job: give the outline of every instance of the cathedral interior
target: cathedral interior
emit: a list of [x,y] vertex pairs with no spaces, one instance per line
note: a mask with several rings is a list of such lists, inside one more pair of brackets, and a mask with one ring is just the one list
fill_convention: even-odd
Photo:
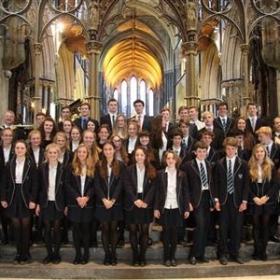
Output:
[[222,100],[228,102],[231,114],[245,115],[246,104],[253,102],[257,103],[262,116],[273,117],[278,114],[279,102],[278,94],[280,87],[280,1],[276,0],[35,0],[0,0],[0,85],[2,102],[0,104],[1,113],[8,109],[15,111],[22,124],[33,124],[36,113],[43,112],[58,120],[61,106],[70,105],[75,113],[81,101],[90,102],[92,116],[97,119],[107,111],[106,103],[111,97],[118,100],[119,111],[129,117],[134,113],[132,104],[138,97],[145,102],[146,115],[157,115],[163,107],[169,107],[175,120],[178,108],[182,105],[199,107],[201,111],[208,110],[215,112],[215,105]]

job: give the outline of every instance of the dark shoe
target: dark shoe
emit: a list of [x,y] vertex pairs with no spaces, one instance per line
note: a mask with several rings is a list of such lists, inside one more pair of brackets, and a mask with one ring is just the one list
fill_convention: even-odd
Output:
[[195,265],[196,265],[197,261],[195,256],[191,256],[189,259],[190,264]]
[[165,262],[164,260],[164,264],[166,267],[170,267],[171,265],[171,261],[170,260],[166,260]]
[[103,263],[105,266],[109,266],[111,263],[111,259],[109,255],[105,255],[105,257]]
[[179,244],[185,247],[187,246],[187,241],[184,239],[180,239],[179,241],[178,239],[178,244]]
[[263,254],[260,256],[260,260],[265,261],[267,261],[268,257],[267,258],[267,254]]
[[171,266],[176,267],[177,265],[177,261],[174,259],[172,259],[171,262]]
[[77,254],[74,260],[73,259],[73,264],[76,265],[81,264],[82,259],[81,256],[77,256]]
[[57,255],[54,255],[52,262],[54,264],[59,264],[61,261],[61,256],[59,254],[55,254]]
[[143,258],[140,262],[140,266],[143,267],[147,265],[145,258],[144,260]]
[[260,255],[259,254],[254,252],[252,255],[252,259],[255,260],[260,260]]
[[209,263],[209,259],[207,257],[203,256],[203,257],[196,258],[199,262],[204,263]]
[[24,256],[20,257],[20,264],[23,265],[27,264],[28,260],[28,258],[29,257]]
[[13,261],[13,265],[14,263],[15,265],[20,263],[20,256],[21,255],[17,254],[14,259]]
[[153,239],[152,238],[148,238],[148,246],[151,246],[153,243]]
[[86,264],[88,263],[89,259],[89,254],[87,253],[86,252],[83,256],[82,261],[81,259],[81,264],[85,265]]
[[138,267],[139,266],[139,262],[137,257],[134,257],[132,262],[132,266]]
[[43,263],[44,264],[48,264],[53,261],[53,259],[52,255],[48,255],[44,258]]
[[125,240],[121,239],[118,241],[118,247],[123,247],[125,244]]
[[3,238],[1,242],[2,245],[6,245],[10,243],[9,242],[7,238]]
[[238,257],[231,257],[231,259],[232,261],[237,263],[240,264],[244,264],[244,262]]
[[111,260],[111,264],[112,266],[116,266],[117,264],[117,258],[114,256],[112,256]]
[[225,265],[229,264],[228,263],[227,257],[223,256],[222,255],[219,259],[220,264]]

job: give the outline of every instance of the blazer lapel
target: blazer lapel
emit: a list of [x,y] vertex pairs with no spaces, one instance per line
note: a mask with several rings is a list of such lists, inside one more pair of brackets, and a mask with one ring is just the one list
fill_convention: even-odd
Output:
[[30,168],[30,159],[29,161],[27,157],[25,160],[23,172],[23,174],[22,182],[23,184],[27,176],[28,172]]
[[63,170],[63,165],[59,163],[58,162],[57,170],[56,179],[56,183],[55,188],[57,194],[59,187],[60,183]]
[[200,179],[200,174],[198,165],[197,164],[196,160],[192,160],[191,165],[193,169]]

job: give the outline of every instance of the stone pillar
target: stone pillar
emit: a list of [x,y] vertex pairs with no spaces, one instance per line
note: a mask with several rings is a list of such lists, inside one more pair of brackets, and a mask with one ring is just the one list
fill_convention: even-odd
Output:
[[[11,77],[6,73],[10,74],[12,72],[8,71],[4,71],[2,63],[2,60],[0,60],[0,90],[1,94],[0,111],[0,125],[3,123],[4,113],[7,110],[8,106],[8,102],[9,84],[9,80]],[[4,38],[1,34],[0,36],[0,57],[3,57],[3,50]]]
[[197,78],[196,67],[197,45],[197,44],[194,40],[195,35],[193,35],[189,36],[190,40],[189,41],[182,44],[182,49],[183,59],[184,57],[186,62],[185,69],[185,77],[186,85],[185,83],[186,95],[185,97],[186,101],[186,105],[189,106],[194,106],[198,107],[199,103],[199,99],[198,94],[196,82]]
[[252,101],[252,98],[250,94],[250,90],[249,73],[249,64],[248,59],[249,45],[247,44],[241,44],[240,47],[242,53],[243,67],[243,71],[244,89],[243,95],[242,97],[244,105],[245,106],[250,102]]
[[100,51],[102,44],[99,42],[94,40],[90,40],[87,44],[87,51],[89,59],[89,83],[88,96],[86,97],[91,106],[91,117],[99,121],[100,117],[100,96],[99,92],[98,63]]
[[40,77],[40,70],[39,72],[40,66],[40,62],[42,51],[42,44],[38,43],[35,43],[33,44],[35,56],[34,61],[34,96],[32,97],[32,101],[34,106],[34,110],[33,121],[35,125],[35,121],[36,123],[35,117],[38,112],[41,112],[42,108],[40,84],[39,75]]

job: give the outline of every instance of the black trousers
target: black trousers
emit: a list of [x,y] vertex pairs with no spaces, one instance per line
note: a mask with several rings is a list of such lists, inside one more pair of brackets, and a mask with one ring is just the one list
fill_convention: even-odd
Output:
[[221,206],[220,217],[220,230],[219,228],[220,236],[220,240],[218,250],[219,256],[224,255],[228,255],[228,254],[232,257],[237,257],[239,250],[241,241],[243,221],[243,213],[239,211],[239,207],[236,207],[234,204],[233,194],[227,196],[227,200],[225,204]]
[[203,190],[202,195],[200,203],[196,209],[195,207],[193,214],[194,214],[195,222],[195,229],[193,239],[193,245],[191,251],[191,255],[195,256],[196,257],[204,257],[205,253],[205,249],[207,242],[209,226],[210,226],[210,195],[209,191],[204,191]]

